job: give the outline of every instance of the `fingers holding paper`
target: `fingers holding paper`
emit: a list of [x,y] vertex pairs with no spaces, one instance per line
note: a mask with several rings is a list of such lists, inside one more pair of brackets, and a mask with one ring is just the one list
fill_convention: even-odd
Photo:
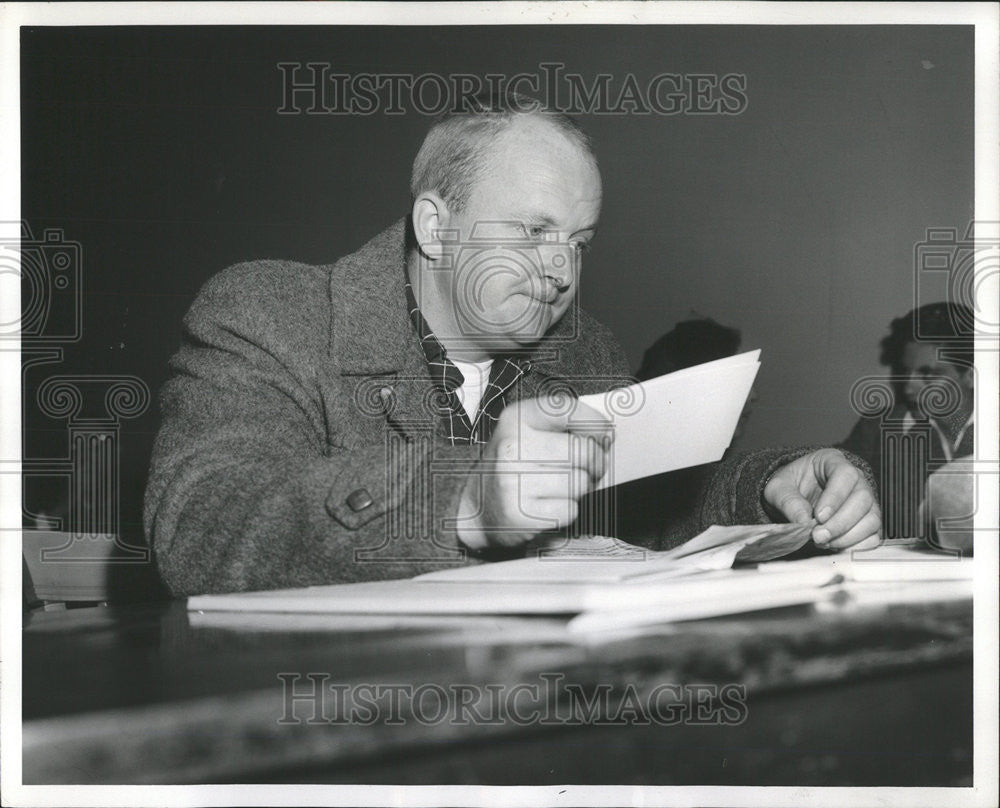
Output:
[[607,463],[606,454],[614,437],[611,424],[604,416],[578,401],[572,413],[555,412],[537,399],[529,399],[510,406],[504,410],[476,468],[466,481],[459,507],[459,537],[466,546],[477,551],[493,547],[514,547],[529,541],[541,532],[566,526],[577,518],[579,498],[590,492],[604,474]]
[[837,449],[824,449],[810,453],[785,465],[772,475],[764,490],[764,502],[768,510],[791,522],[803,523],[816,519],[812,535],[814,542],[821,547],[838,550],[858,546],[864,547],[877,545],[881,536],[881,513],[874,492],[862,473]]

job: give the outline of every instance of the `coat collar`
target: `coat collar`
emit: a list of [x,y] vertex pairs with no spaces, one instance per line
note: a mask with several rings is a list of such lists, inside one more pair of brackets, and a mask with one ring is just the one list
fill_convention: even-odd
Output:
[[401,219],[357,250],[336,263],[331,274],[329,293],[332,305],[332,316],[330,340],[332,356],[336,358],[342,373],[349,375],[374,375],[419,369],[425,361],[417,340],[407,311],[404,286],[405,219]]

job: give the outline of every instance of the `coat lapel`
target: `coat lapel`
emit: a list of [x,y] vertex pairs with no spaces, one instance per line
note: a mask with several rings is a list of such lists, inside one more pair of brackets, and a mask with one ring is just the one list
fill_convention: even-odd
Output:
[[332,308],[330,328],[330,356],[341,377],[344,392],[352,396],[355,407],[375,420],[388,414],[395,423],[405,426],[428,421],[427,402],[430,378],[423,352],[415,336],[406,306],[404,280],[405,218],[378,235],[354,253],[338,261],[332,269],[329,292]]

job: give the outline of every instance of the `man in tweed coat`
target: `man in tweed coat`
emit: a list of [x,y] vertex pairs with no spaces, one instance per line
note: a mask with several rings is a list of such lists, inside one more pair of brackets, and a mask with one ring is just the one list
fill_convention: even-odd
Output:
[[[629,373],[621,350],[609,331],[574,306],[581,256],[595,233],[601,200],[601,179],[586,137],[567,116],[534,110],[511,98],[451,116],[432,127],[414,163],[411,214],[332,266],[311,266],[271,260],[229,267],[206,284],[185,318],[183,345],[171,361],[172,375],[161,394],[163,421],[154,451],[145,505],[145,526],[166,584],[178,595],[393,578],[501,557],[548,530],[565,528],[577,519],[581,499],[604,473],[613,437],[609,424],[593,411],[580,427],[581,403],[571,422],[557,392],[584,394],[610,388]],[[878,542],[880,517],[867,468],[834,449],[763,450],[718,464],[688,517],[664,533],[676,542],[714,524],[817,520],[813,540],[834,549]]]

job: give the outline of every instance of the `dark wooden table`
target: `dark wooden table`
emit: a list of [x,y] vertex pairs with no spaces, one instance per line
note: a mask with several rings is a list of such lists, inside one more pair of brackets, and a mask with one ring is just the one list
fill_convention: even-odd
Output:
[[[557,621],[539,622],[533,637],[524,636],[524,622],[472,621],[443,628],[334,629],[305,621],[211,626],[178,602],[32,613],[23,630],[23,774],[25,784],[292,782],[415,784],[637,784],[970,786],[972,777],[972,603],[957,602],[819,614],[806,607],[657,627],[637,636],[616,636],[592,643],[566,634]],[[363,692],[423,693],[420,709],[401,699],[346,718],[345,704],[307,696],[315,681],[327,700],[337,687],[359,700]],[[490,711],[485,702],[434,701],[443,693],[499,694],[515,713]],[[659,711],[652,715],[628,709],[628,697]]]

